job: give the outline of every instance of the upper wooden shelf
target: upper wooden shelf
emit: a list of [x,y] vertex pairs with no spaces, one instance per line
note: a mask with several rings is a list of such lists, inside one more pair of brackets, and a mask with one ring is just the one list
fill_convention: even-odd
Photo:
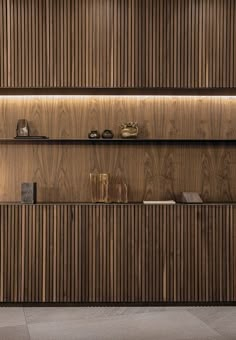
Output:
[[147,144],[170,145],[177,144],[190,145],[194,145],[198,144],[203,145],[209,145],[232,144],[236,144],[236,139],[145,139],[137,138],[123,139],[119,138],[107,139],[102,139],[68,138],[45,138],[39,139],[23,138],[19,139],[11,138],[0,138],[0,144],[61,144],[81,144],[100,145],[121,144],[119,145],[126,144],[133,144],[131,145],[140,144]]
[[65,96],[130,96],[236,96],[236,88],[159,88],[146,88],[99,88],[87,88],[81,87],[73,88],[67,87],[61,88],[59,87],[55,88],[49,87],[51,88],[0,88],[0,96]]

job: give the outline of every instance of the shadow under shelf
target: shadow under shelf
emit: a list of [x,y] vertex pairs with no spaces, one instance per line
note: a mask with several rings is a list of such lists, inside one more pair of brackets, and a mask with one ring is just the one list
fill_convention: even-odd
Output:
[[106,139],[99,139],[77,138],[51,138],[44,136],[30,136],[32,137],[8,138],[0,138],[0,144],[54,144],[70,144],[107,145],[118,144],[122,145],[129,144],[133,145],[137,144],[164,145],[203,145],[232,145],[236,144],[236,139],[162,139],[134,138],[124,139],[120,138]]

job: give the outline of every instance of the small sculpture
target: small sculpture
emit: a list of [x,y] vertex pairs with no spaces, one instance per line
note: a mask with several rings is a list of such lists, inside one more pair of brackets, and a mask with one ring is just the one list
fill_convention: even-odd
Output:
[[112,131],[108,129],[107,129],[105,130],[104,130],[102,134],[102,138],[107,139],[112,139],[114,135]]
[[138,126],[137,122],[128,122],[126,123],[122,123],[120,127],[121,129],[121,137],[124,138],[136,138],[138,134]]
[[93,139],[99,139],[100,137],[100,135],[98,131],[96,130],[91,130],[89,134],[88,133],[88,138]]
[[31,134],[29,132],[29,128],[28,121],[25,119],[20,119],[20,121],[19,119],[17,123],[16,136],[19,137],[27,137]]

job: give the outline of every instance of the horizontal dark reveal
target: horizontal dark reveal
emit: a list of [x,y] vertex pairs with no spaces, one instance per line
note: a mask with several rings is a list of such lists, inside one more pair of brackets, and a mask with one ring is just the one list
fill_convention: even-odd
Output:
[[0,88],[0,96],[17,95],[15,96],[46,95],[81,95],[85,96],[96,95],[106,95],[143,96],[147,95],[160,96],[222,96],[236,96],[236,88],[201,88],[197,89],[185,88]]
[[0,139],[0,144],[23,144],[21,143],[28,144],[84,144],[97,145],[126,144],[133,144],[131,145],[139,144],[143,144],[172,145],[177,144],[177,145],[181,144],[186,145],[195,145],[195,144],[203,146],[224,144],[223,145],[227,144],[231,145],[236,143],[236,139],[175,139],[136,139],[132,138],[128,139],[72,139],[60,139],[62,138],[56,139],[55,138],[49,139],[33,139],[29,138],[13,139],[8,138],[4,139]]
[[49,206],[57,206],[61,207],[74,206],[86,206],[90,207],[92,206],[96,207],[100,206],[107,207],[107,208],[116,206],[119,207],[125,206],[132,207],[136,206],[139,207],[141,206],[146,207],[165,207],[170,208],[168,207],[184,206],[182,207],[188,206],[195,207],[193,206],[200,207],[198,206],[205,207],[216,207],[223,206],[232,207],[236,205],[236,202],[231,201],[233,202],[220,202],[192,203],[180,203],[176,202],[175,204],[145,204],[141,202],[118,203],[103,203],[81,202],[40,202],[33,204],[27,204],[19,202],[0,202],[0,207],[3,206],[27,207],[38,206],[46,207]]

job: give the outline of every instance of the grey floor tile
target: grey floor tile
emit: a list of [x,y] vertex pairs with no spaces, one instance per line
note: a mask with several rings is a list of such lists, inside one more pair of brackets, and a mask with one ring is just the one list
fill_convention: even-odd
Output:
[[215,330],[223,336],[236,339],[236,307],[209,307],[201,308],[195,307],[197,308],[188,309],[188,311],[203,321],[213,329]]
[[17,326],[13,327],[1,327],[0,330],[0,340],[30,340],[29,332],[28,331],[27,326]]
[[222,340],[217,332],[213,330],[203,322],[186,311],[178,312],[160,312],[140,313],[129,315],[122,315],[90,320],[84,320],[41,323],[32,323],[28,325],[30,335],[32,340],[58,340],[62,339],[73,340],[81,339],[86,340],[104,340],[108,339],[117,340],[125,339],[166,340],[181,340],[204,339],[213,340],[217,339]]
[[55,321],[80,320],[94,319],[101,318],[123,315],[134,315],[142,313],[157,312],[164,311],[166,307],[39,307],[41,308],[34,307],[30,308],[24,308],[24,311],[27,323],[35,323]]
[[26,324],[23,308],[13,307],[0,307],[0,328],[3,327],[13,326],[24,325]]

